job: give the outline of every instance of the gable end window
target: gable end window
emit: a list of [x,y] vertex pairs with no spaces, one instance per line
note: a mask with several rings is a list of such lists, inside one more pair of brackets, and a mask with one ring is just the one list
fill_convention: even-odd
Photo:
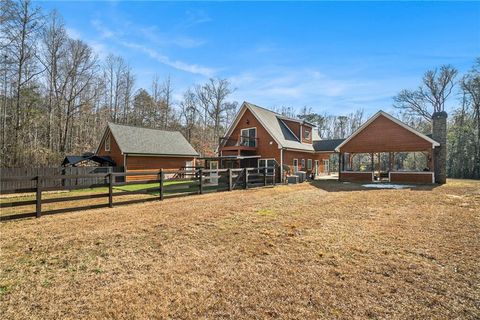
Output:
[[105,151],[110,151],[110,134],[108,134],[105,140],[104,147]]

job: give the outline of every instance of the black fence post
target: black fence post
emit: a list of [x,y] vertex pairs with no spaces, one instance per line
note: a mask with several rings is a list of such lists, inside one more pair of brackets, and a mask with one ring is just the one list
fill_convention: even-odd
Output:
[[109,207],[112,208],[113,208],[113,173],[110,172],[108,175],[109,177]]
[[244,189],[248,189],[248,168],[244,168]]
[[160,191],[159,189],[160,200],[163,200],[164,198],[164,174],[163,169],[160,169],[159,175],[159,179],[160,187],[159,185]]
[[203,194],[203,173],[201,167],[199,170],[199,194]]
[[37,176],[36,181],[37,179],[36,192],[36,218],[40,218],[41,216],[41,209],[42,185],[42,180],[40,176]]
[[232,170],[230,167],[228,170],[228,190],[231,191],[232,191],[233,186],[232,179]]

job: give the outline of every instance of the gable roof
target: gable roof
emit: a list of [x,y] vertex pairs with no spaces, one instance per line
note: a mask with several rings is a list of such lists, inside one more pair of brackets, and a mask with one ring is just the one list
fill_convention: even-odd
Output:
[[439,143],[426,135],[419,132],[398,119],[385,112],[380,110],[361,126],[351,135],[335,148],[335,151],[339,152],[341,147],[347,143],[358,134],[366,128],[376,119],[380,116],[384,116],[384,117],[416,135],[432,144],[432,148],[440,145]]
[[244,101],[239,111],[235,120],[230,127],[225,136],[229,137],[235,127],[243,114],[248,109],[253,114],[272,137],[280,147],[305,151],[314,151],[312,144],[302,143],[299,140],[292,132],[282,120],[289,120],[302,123],[310,124],[301,120],[286,117],[270,110],[258,106]]
[[63,161],[61,165],[63,166],[70,165],[74,166],[79,163],[83,161],[89,160],[100,164],[104,164],[105,163],[112,166],[115,166],[115,162],[113,160],[110,156],[100,156],[93,154],[88,154],[90,155],[72,156],[66,156]]
[[108,123],[108,128],[115,139],[122,153],[131,154],[169,155],[172,156],[198,156],[198,154],[195,150],[180,132],[176,131],[168,131],[148,128],[125,125],[121,125],[112,123]]

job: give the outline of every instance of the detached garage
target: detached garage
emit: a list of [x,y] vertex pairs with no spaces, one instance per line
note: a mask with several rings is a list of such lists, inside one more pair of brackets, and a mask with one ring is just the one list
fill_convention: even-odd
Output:
[[96,154],[100,156],[108,156],[115,161],[116,166],[124,166],[125,172],[146,171],[151,171],[163,169],[168,170],[178,170],[187,167],[195,167],[195,158],[199,155],[180,132],[176,131],[169,131],[109,123],[108,124],[97,150]]

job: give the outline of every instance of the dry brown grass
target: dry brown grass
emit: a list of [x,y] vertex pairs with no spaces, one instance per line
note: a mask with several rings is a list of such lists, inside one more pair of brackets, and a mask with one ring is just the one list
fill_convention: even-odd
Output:
[[451,180],[447,185],[435,188],[422,187],[409,190],[361,190],[358,185],[324,181],[310,184],[212,194],[52,216],[0,224],[1,238],[0,311],[2,319],[51,318],[314,318],[480,318],[480,182]]

